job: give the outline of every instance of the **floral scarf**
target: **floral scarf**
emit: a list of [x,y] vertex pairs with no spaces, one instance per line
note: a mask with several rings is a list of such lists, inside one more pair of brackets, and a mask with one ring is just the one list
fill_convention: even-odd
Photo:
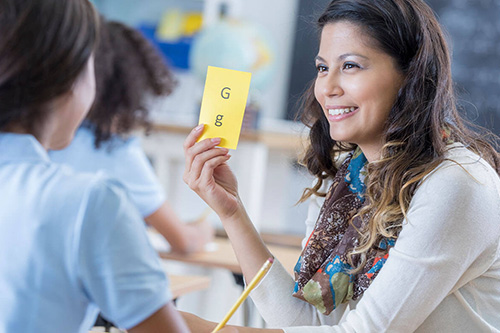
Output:
[[[347,255],[358,243],[359,232],[355,229],[361,229],[363,223],[359,217],[352,218],[365,205],[363,196],[365,189],[364,181],[366,174],[365,166],[368,162],[360,149],[351,152],[338,171],[329,190],[314,229],[294,269],[296,282],[293,295],[313,305],[322,313],[326,315],[332,312],[339,304],[358,299],[369,286],[380,270],[388,257],[388,251],[394,244],[394,240],[384,239],[380,242],[378,248],[369,250],[367,254],[367,260],[362,270],[355,274],[349,274],[351,267],[348,263]],[[355,264],[361,259],[356,255],[353,259]]]

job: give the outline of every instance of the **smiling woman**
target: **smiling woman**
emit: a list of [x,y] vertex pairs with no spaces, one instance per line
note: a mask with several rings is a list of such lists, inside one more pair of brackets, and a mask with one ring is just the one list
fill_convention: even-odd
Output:
[[375,160],[379,157],[383,143],[384,126],[390,110],[396,98],[403,81],[403,74],[394,59],[374,46],[372,42],[356,24],[341,21],[324,26],[322,32],[319,52],[316,58],[316,65],[318,72],[314,92],[316,99],[321,106],[329,122],[331,138],[336,141],[354,143],[360,147],[369,161]]
[[[436,17],[423,0],[333,0],[318,20],[321,35],[319,51],[316,59],[317,77],[304,96],[301,120],[310,128],[309,145],[302,161],[317,179],[314,185],[303,192],[302,201],[310,200],[305,247],[295,267],[295,279],[291,278],[277,260],[251,295],[260,312],[271,327],[284,327],[284,332],[482,332],[500,328],[500,320],[496,309],[500,308],[500,163],[499,154],[486,139],[468,129],[456,109],[448,48]],[[251,279],[270,254],[255,230],[239,198],[236,180],[227,164],[227,151],[215,148],[217,143],[208,139],[195,143],[201,132],[198,127],[185,140],[186,167],[184,179],[218,214],[230,239],[246,279]],[[202,320],[187,316],[188,324],[204,325]],[[242,332],[259,331],[249,328],[234,328]]]

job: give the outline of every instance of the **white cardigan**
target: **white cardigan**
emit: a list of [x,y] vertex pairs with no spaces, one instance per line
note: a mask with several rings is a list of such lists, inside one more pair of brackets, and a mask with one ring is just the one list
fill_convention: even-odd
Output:
[[[376,332],[500,332],[500,178],[488,163],[458,143],[450,146],[447,157],[462,165],[446,160],[424,180],[412,199],[404,225],[395,246],[389,253],[389,258],[374,281],[357,302],[350,302],[348,311],[347,304],[342,304],[328,316],[322,315],[311,305],[292,296],[294,281],[279,262],[275,262],[268,273],[251,295],[257,307],[269,326],[284,328],[285,333]],[[311,234],[323,200],[318,198],[312,198],[309,208],[306,238]]]

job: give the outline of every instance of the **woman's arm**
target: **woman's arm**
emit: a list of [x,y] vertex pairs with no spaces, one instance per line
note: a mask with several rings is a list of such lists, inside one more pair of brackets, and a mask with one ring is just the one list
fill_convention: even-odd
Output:
[[186,165],[183,179],[219,216],[231,242],[245,279],[249,282],[267,259],[272,256],[250,220],[239,197],[237,181],[226,162],[230,157],[228,149],[215,147],[220,143],[220,138],[206,139],[197,143],[196,141],[202,132],[203,124],[192,130],[186,139],[184,145]]
[[[437,320],[435,328],[451,325],[464,318],[446,319],[446,313],[457,311],[467,313],[467,309],[458,303],[450,307],[450,302],[443,302],[446,298],[487,269],[495,257],[499,235],[498,219],[500,207],[500,200],[494,184],[498,182],[498,176],[493,172],[485,171],[485,166],[478,162],[464,168],[450,162],[427,178],[416,192],[409,209],[403,229],[383,268],[357,305],[356,309],[349,312],[345,321],[336,326],[306,327],[306,325],[317,325],[316,318],[303,318],[300,324],[305,326],[284,328],[285,332],[348,332],[415,331],[432,314]],[[214,149],[217,142],[204,141],[194,145],[201,129],[191,134],[186,141],[186,167],[185,180],[219,215],[230,237],[246,278],[251,278],[267,257],[266,249],[245,213],[237,193],[236,181],[225,162],[228,158],[227,151]],[[302,312],[296,311],[296,317],[302,316]]]
[[173,252],[187,254],[203,250],[205,244],[213,240],[214,234],[214,230],[210,223],[206,220],[190,223],[183,223],[166,200],[154,213],[145,218],[146,222],[157,230],[169,243]]
[[[230,239],[243,273],[247,281],[252,278],[271,254],[261,239],[247,215],[238,195],[236,179],[225,162],[229,159],[227,149],[214,148],[221,141],[208,139],[195,143],[201,132],[202,126],[192,131],[185,142],[186,166],[184,177],[185,182],[218,214]],[[285,326],[302,324],[317,325],[322,324],[324,318],[329,323],[337,323],[345,310],[345,306],[342,306],[330,316],[319,315],[315,307],[292,296],[293,281],[290,275],[283,269],[281,265],[273,264],[270,272],[253,292],[252,298],[262,298],[257,295],[270,294],[272,301],[256,302],[259,309],[264,309],[266,320],[271,323]],[[319,201],[312,200],[309,209],[312,215],[317,215],[319,211]]]

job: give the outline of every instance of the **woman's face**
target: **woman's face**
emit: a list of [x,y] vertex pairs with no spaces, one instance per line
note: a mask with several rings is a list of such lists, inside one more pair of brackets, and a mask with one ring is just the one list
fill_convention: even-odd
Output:
[[82,72],[75,82],[72,90],[60,100],[57,106],[56,117],[53,134],[50,144],[50,149],[55,150],[63,149],[70,144],[74,136],[75,132],[87,114],[91,107],[95,98],[96,90],[94,63],[94,57],[91,56]]
[[353,143],[360,147],[369,161],[378,160],[381,147],[385,122],[394,103],[403,79],[402,73],[398,70],[394,61],[390,56],[373,47],[368,38],[357,25],[344,21],[325,25],[321,35],[319,52],[316,58],[317,76],[315,84],[315,97],[321,106],[330,126],[330,137],[337,141]]

